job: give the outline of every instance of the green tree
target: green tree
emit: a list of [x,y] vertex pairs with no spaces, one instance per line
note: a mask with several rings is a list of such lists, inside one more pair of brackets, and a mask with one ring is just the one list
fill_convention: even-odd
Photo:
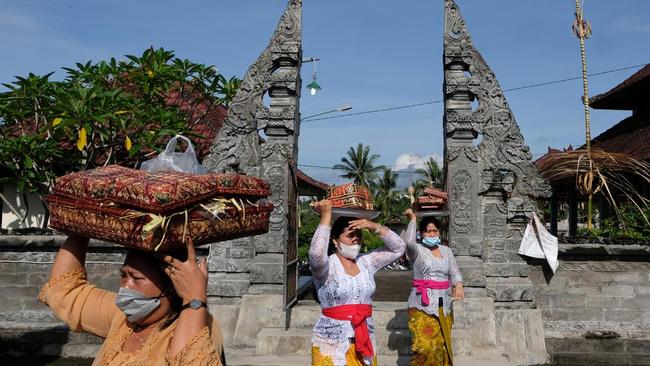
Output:
[[430,185],[437,188],[441,188],[443,185],[443,173],[436,160],[430,157],[425,163],[425,167],[416,170],[416,173],[420,174],[424,179],[428,180]]
[[383,169],[383,174],[378,177],[374,186],[374,200],[375,208],[381,212],[380,220],[385,222],[391,215],[392,211],[391,209],[398,198],[398,194],[395,190],[398,174],[389,169]]
[[0,183],[15,183],[20,192],[48,193],[56,176],[109,164],[118,164],[136,167],[143,161],[150,158],[163,148],[168,138],[180,132],[196,139],[202,137],[191,132],[193,126],[205,122],[204,118],[232,97],[238,84],[236,77],[226,80],[215,68],[175,57],[174,51],[149,48],[141,56],[127,55],[124,62],[112,58],[108,61],[77,63],[73,68],[62,68],[67,73],[63,81],[50,81],[52,73],[41,76],[30,73],[27,77],[18,77],[11,83],[3,84],[8,90],[0,95]]
[[336,164],[332,169],[342,170],[344,173],[339,176],[350,179],[353,179],[354,183],[367,187],[371,187],[378,174],[384,167],[380,165],[376,166],[374,165],[379,156],[379,155],[370,153],[370,147],[359,143],[356,150],[352,147],[348,149],[346,157],[341,158],[341,164]]

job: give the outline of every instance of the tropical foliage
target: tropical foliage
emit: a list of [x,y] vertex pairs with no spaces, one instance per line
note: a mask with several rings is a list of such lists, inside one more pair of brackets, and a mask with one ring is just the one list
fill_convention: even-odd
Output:
[[112,58],[107,61],[79,63],[70,68],[63,68],[66,77],[61,81],[52,80],[53,74],[20,76],[10,83],[3,84],[8,90],[0,95],[0,183],[16,183],[20,192],[47,193],[57,175],[114,163],[134,166],[156,154],[163,146],[168,138],[178,133],[189,134],[193,126],[221,105],[228,105],[240,83],[236,78],[225,79],[215,68],[175,57],[174,51],[150,48],[140,56],[127,55],[123,62]]
[[338,170],[342,170],[344,172],[340,176],[348,179],[352,179],[355,183],[367,187],[371,187],[379,172],[381,172],[384,167],[380,165],[376,167],[375,163],[379,156],[379,155],[370,153],[370,147],[359,143],[356,149],[352,147],[348,149],[346,156],[341,159],[341,164],[337,164],[333,168]]

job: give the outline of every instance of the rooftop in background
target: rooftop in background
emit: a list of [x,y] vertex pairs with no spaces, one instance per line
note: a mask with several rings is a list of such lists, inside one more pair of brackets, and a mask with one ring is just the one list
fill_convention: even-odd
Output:
[[595,109],[622,110],[635,110],[643,108],[648,108],[648,96],[647,91],[650,90],[650,63],[621,83],[616,86],[605,93],[590,98],[590,106]]
[[617,123],[596,137],[592,139],[592,147],[604,150],[609,152],[622,153],[637,159],[650,160],[650,123],[650,105],[648,95],[650,95],[650,63],[640,70],[607,92],[591,98],[591,107],[597,109],[633,110],[633,115]]

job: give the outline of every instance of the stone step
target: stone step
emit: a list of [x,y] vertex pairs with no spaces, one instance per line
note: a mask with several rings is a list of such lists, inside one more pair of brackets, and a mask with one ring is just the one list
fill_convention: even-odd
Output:
[[[311,343],[312,331],[309,329],[292,329],[286,330],[282,328],[265,328],[258,335],[255,354],[259,356],[271,355],[284,356],[290,356],[309,355],[311,351]],[[411,337],[408,330],[400,329],[391,330],[379,329],[376,333],[378,347],[377,354],[382,355],[409,355],[412,353],[411,348]],[[460,355],[466,355],[471,353],[471,339],[469,331],[462,329],[456,329],[452,331],[452,346],[456,353]]]
[[[309,355],[303,356],[258,356],[250,355],[248,356],[240,356],[227,358],[227,365],[232,366],[302,366],[311,364],[311,358]],[[467,356],[457,355],[454,358],[454,366],[513,366],[517,365],[501,355],[495,350],[490,349],[481,351],[479,355],[465,355]],[[379,355],[377,366],[408,366],[410,361],[410,356]]]

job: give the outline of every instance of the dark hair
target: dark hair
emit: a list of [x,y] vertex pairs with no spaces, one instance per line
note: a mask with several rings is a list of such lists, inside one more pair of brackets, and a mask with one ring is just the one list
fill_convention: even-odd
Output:
[[[158,258],[154,257],[151,253],[133,249],[129,249],[126,256],[138,256],[152,262],[152,268],[159,273],[163,281],[162,291],[164,296],[168,297],[170,302],[171,310],[166,319],[160,324],[160,329],[165,329],[175,321],[180,314],[182,304],[182,300],[175,290],[172,281],[159,264],[162,263]],[[174,251],[163,253],[171,256],[177,260],[183,261],[187,260],[187,251]]]
[[338,217],[334,222],[331,229],[330,234],[330,239],[328,249],[328,256],[334,254],[336,250],[335,243],[334,245],[333,239],[338,239],[345,230],[349,225],[350,221],[355,219],[351,217]]
[[440,220],[434,217],[424,217],[420,222],[419,226],[419,230],[422,234],[425,230],[426,232],[426,227],[430,224],[434,224],[439,231],[442,231],[442,224]]

